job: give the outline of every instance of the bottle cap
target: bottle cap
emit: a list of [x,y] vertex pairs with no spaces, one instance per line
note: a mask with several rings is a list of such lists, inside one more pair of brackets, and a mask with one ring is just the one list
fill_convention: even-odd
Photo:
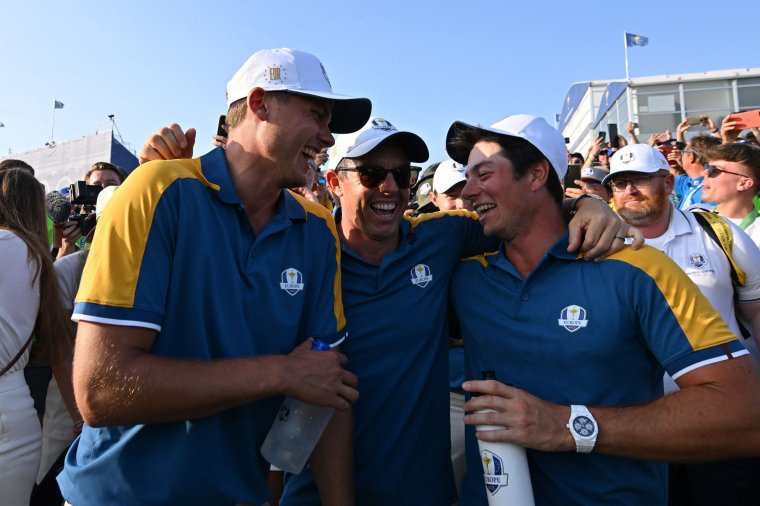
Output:
[[327,351],[331,349],[331,347],[325,343],[317,339],[312,339],[312,345],[311,349],[315,351]]

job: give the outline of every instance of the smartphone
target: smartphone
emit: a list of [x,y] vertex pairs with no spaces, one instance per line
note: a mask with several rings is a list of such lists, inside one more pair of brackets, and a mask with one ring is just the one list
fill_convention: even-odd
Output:
[[569,137],[564,137],[565,143],[565,144],[569,144],[570,143],[570,139]]
[[691,118],[687,118],[687,123],[688,125],[693,126],[699,125],[703,122],[701,117],[693,117]]
[[227,138],[228,134],[226,127],[226,115],[220,115],[218,121],[216,135],[219,136]]
[[605,140],[607,133],[606,131],[599,131],[598,134],[598,138],[602,140],[603,141]]
[[616,149],[620,148],[619,143],[617,124],[608,123],[608,128],[610,143],[610,147]]
[[572,188],[580,189],[579,185],[574,182],[581,179],[581,164],[571,164],[573,165],[568,165],[568,169],[563,181],[563,185],[565,189]]
[[675,167],[678,166],[678,160],[668,159],[668,155],[676,148],[672,143],[664,143],[660,145],[659,144],[658,149],[663,155],[666,159],[671,167]]
[[632,123],[633,128],[635,129],[639,128],[639,124],[637,123]]
[[743,112],[733,113],[726,117],[723,121],[737,121],[737,128],[741,130],[760,127],[760,109],[756,110],[748,111]]

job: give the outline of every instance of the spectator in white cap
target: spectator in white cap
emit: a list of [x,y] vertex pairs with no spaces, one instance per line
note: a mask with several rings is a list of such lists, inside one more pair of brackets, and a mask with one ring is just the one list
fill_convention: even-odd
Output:
[[[449,131],[446,150],[453,159],[468,166],[468,179],[462,194],[471,199],[486,233],[501,240],[499,251],[461,261],[451,284],[452,302],[462,326],[468,377],[462,388],[473,395],[467,403],[467,469],[459,505],[484,505],[502,482],[512,487],[514,475],[505,468],[498,451],[479,453],[477,441],[514,443],[526,449],[534,500],[537,506],[560,504],[667,504],[667,471],[663,462],[672,459],[697,460],[729,455],[754,455],[760,450],[760,378],[741,344],[680,269],[654,248],[624,249],[599,262],[584,262],[568,249],[568,230],[559,205],[562,179],[567,166],[562,135],[540,118],[517,114],[486,128],[456,122]],[[677,377],[682,390],[664,398],[661,374],[664,368]],[[644,181],[633,178],[654,175],[666,164],[644,167],[647,174],[623,175],[619,189]],[[496,380],[482,381],[482,372],[495,371]],[[613,156],[626,159],[627,147]],[[474,433],[477,425],[493,426]]]
[[430,199],[437,208],[442,211],[447,211],[457,209],[466,209],[471,210],[470,203],[461,196],[461,192],[466,180],[466,166],[456,162],[453,160],[449,159],[440,163],[436,171],[433,180],[433,192]]
[[[370,100],[335,94],[323,66],[315,56],[288,48],[254,52],[227,84],[227,143],[198,158],[152,162],[135,170],[113,197],[102,217],[82,278],[73,317],[79,323],[73,376],[74,388],[85,423],[81,437],[74,442],[58,479],[65,500],[75,506],[111,504],[265,504],[270,498],[267,482],[269,467],[259,450],[285,396],[337,409],[311,458],[324,504],[351,504],[353,500],[350,405],[357,400],[356,376],[344,369],[345,357],[337,351],[311,351],[312,338],[336,347],[347,335],[341,291],[338,238],[330,211],[283,189],[305,185],[310,161],[334,143],[333,132],[350,132],[361,127],[370,116]],[[174,125],[156,133],[140,158],[186,158],[191,156],[196,133]]]
[[[680,209],[671,204],[669,197],[674,188],[674,178],[662,153],[643,144],[634,144],[620,150],[611,158],[611,173],[605,180],[613,190],[615,208],[626,221],[642,229],[647,244],[665,253],[688,275],[736,335],[747,337],[743,342],[756,361],[760,363],[757,342],[760,335],[760,250],[739,226],[722,217],[698,208]],[[693,465],[670,465],[671,504],[753,504],[760,493],[760,458],[743,458]],[[718,176],[716,169],[706,168],[705,188]],[[678,389],[672,379],[666,375],[665,392],[670,393]],[[737,183],[745,175],[729,175]],[[737,316],[747,325],[744,330],[738,323]],[[727,171],[728,165],[716,162]],[[711,188],[714,196],[720,193]]]

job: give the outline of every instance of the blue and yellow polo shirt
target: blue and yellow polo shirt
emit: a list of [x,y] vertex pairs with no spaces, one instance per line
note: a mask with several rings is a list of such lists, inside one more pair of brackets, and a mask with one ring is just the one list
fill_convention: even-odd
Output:
[[[83,274],[74,312],[74,320],[150,328],[158,332],[151,352],[159,356],[188,360],[211,360],[287,353],[311,336],[333,344],[345,337],[345,320],[342,307],[339,238],[330,212],[285,190],[279,198],[275,217],[256,236],[234,189],[223,150],[217,149],[198,159],[148,163],[135,171],[117,191],[101,217],[96,238]],[[273,397],[234,408],[206,418],[162,424],[96,428],[86,427],[67,455],[66,466],[59,479],[65,499],[78,506],[105,504],[205,504],[264,503],[269,497],[266,481],[269,465],[258,453],[283,398]]]
[[[500,381],[561,405],[622,406],[647,403],[663,395],[663,371],[675,378],[709,363],[748,354],[696,286],[671,259],[654,248],[646,247],[636,252],[626,248],[599,263],[582,261],[567,251],[567,233],[556,242],[526,280],[521,277],[502,251],[461,261],[452,281],[452,303],[460,319],[465,343],[466,374],[469,379],[481,379],[481,371],[493,370]],[[528,449],[528,457],[536,505],[595,504],[667,504],[667,465],[598,454],[540,452]],[[466,445],[468,468],[460,501],[462,505],[486,504],[482,467],[472,425],[467,427]]]
[[[494,246],[493,241],[485,237],[474,212],[453,211],[427,214],[401,221],[399,231],[400,242],[397,250],[387,254],[379,265],[368,263],[347,245],[343,245],[342,268],[345,309],[352,333],[340,350],[349,358],[347,367],[358,375],[360,398],[353,407],[355,439],[354,448],[354,479],[356,505],[379,506],[409,504],[424,506],[449,506],[457,500],[450,454],[448,363],[448,300],[450,280],[461,256],[475,254]],[[318,491],[308,467],[300,475],[289,477],[280,505],[319,504]]]

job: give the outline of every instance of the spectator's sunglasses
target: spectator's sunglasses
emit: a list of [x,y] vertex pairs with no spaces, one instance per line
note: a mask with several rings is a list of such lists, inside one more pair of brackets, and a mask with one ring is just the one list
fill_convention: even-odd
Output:
[[360,183],[365,187],[369,189],[377,188],[382,182],[386,180],[388,173],[392,174],[396,184],[399,189],[408,189],[416,183],[419,170],[408,165],[395,168],[396,169],[386,169],[378,166],[366,165],[363,165],[352,168],[339,167],[336,171],[358,172]]
[[713,165],[709,164],[705,164],[704,167],[706,171],[709,178],[717,177],[720,173],[724,173],[750,178],[747,175],[734,172],[718,168]]

